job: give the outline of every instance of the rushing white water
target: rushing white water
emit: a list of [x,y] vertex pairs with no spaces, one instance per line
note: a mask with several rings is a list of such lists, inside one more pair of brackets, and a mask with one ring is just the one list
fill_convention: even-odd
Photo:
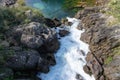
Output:
[[[72,26],[68,26],[65,28],[63,29],[65,29],[69,30],[70,34],[69,35],[62,38],[60,40],[61,45],[60,48],[55,55],[56,61],[57,62],[55,66],[53,66],[50,68],[50,72],[46,74],[43,74],[43,73],[37,76],[39,77],[43,80],[77,80],[76,78],[76,74],[81,74],[79,75],[83,78],[78,80],[95,80],[93,76],[90,76],[84,72],[83,67],[86,63],[85,58],[86,55],[89,51],[88,45],[80,40],[81,34],[82,32],[83,34],[84,30],[79,30],[76,28],[78,25],[80,21],[74,18],[67,18],[69,22],[72,22],[73,24]],[[84,51],[85,55],[81,52],[81,50]],[[63,28],[61,28],[57,28],[57,31],[60,31],[58,30]]]

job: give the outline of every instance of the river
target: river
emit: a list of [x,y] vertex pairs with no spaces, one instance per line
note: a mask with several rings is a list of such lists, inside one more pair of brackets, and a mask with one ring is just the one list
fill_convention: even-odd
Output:
[[[61,37],[59,40],[61,45],[60,46],[59,50],[55,53],[56,65],[50,67],[50,72],[46,73],[38,73],[38,75],[37,76],[43,80],[95,80],[93,76],[91,76],[84,72],[83,67],[86,63],[85,57],[89,51],[89,45],[80,40],[81,34],[82,32],[83,34],[84,30],[78,30],[77,27],[79,23],[80,25],[80,20],[73,18],[71,18],[67,17],[68,21],[72,23],[72,25],[70,26],[65,26],[62,28],[58,27],[54,29],[53,27],[53,31],[54,30],[58,33],[60,32],[58,31],[62,29],[67,30],[71,33],[70,34],[64,37]],[[52,18],[55,17],[60,18],[64,17],[69,16],[69,13],[65,12],[61,9],[63,2],[62,0],[61,1],[56,0],[52,0],[54,2],[50,2],[52,1],[50,0],[48,0],[48,2],[44,2],[40,0],[27,0],[26,2],[28,6],[29,6],[40,9],[44,15],[44,16],[48,18]],[[57,9],[58,11],[56,14]],[[59,38],[59,35],[58,36]]]
[[67,10],[67,11],[63,8],[64,2],[64,0],[26,0],[26,4],[31,7],[37,8],[38,9],[42,12],[45,17],[50,18],[60,18],[58,19],[64,18],[69,15],[69,16],[73,16],[74,14],[74,12],[70,10]]

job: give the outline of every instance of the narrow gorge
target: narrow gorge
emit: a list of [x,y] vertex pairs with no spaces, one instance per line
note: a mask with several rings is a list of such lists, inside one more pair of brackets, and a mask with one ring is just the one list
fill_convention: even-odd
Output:
[[95,1],[93,0],[89,1],[89,0],[79,2],[79,0],[72,1],[70,0],[39,0],[0,0],[0,80],[120,80],[120,37],[119,8],[120,0],[99,0]]

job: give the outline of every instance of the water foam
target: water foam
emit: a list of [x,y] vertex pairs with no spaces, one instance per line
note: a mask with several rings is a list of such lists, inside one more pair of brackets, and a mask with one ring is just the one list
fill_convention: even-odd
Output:
[[[38,75],[38,77],[39,77],[43,80],[77,80],[76,78],[76,74],[80,74],[80,75],[82,78],[82,80],[95,80],[94,77],[89,75],[84,72],[83,67],[86,63],[85,58],[86,55],[89,51],[89,45],[80,40],[81,34],[82,32],[83,34],[84,30],[79,30],[76,28],[80,22],[81,21],[74,18],[67,18],[69,22],[72,22],[73,23],[72,26],[67,26],[63,28],[57,28],[57,31],[58,33],[60,29],[65,29],[69,30],[70,34],[67,36],[60,39],[61,47],[60,45],[60,49],[55,54],[56,63],[57,62],[55,66],[50,67],[50,72],[46,74],[42,74],[44,73]],[[82,54],[81,50],[83,51],[85,55]]]

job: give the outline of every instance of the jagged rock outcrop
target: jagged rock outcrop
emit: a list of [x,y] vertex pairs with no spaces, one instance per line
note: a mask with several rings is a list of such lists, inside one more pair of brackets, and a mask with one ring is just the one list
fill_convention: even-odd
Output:
[[[4,33],[5,37],[5,39],[7,43],[2,44],[5,45],[6,45],[7,48],[12,50],[14,54],[10,55],[12,56],[7,57],[7,62],[5,66],[6,66],[14,71],[14,75],[23,77],[27,75],[30,77],[32,73],[34,77],[38,71],[41,72],[47,73],[49,70],[49,66],[57,64],[56,63],[54,55],[55,51],[59,48],[59,42],[57,38],[56,32],[51,29],[43,24],[44,23],[35,22],[31,22],[31,23],[14,27]],[[24,74],[22,75],[16,74],[18,73]]]
[[[120,30],[120,25],[112,25],[114,26],[107,25],[109,17],[99,11],[103,8],[101,8],[91,7],[92,8],[88,8],[78,13],[76,17],[79,19],[81,19],[82,23],[78,26],[78,29],[85,29],[85,32],[82,34],[81,39],[82,40],[90,45],[90,47],[89,47],[91,51],[87,56],[86,58],[87,62],[86,66],[84,68],[85,71],[90,74],[92,73],[95,76],[96,80],[118,80],[120,79],[119,74],[120,76],[119,70],[120,72],[120,68],[118,62],[119,58],[119,51],[118,49],[120,45],[120,36],[119,38]],[[115,51],[117,47],[117,51],[115,53]]]

